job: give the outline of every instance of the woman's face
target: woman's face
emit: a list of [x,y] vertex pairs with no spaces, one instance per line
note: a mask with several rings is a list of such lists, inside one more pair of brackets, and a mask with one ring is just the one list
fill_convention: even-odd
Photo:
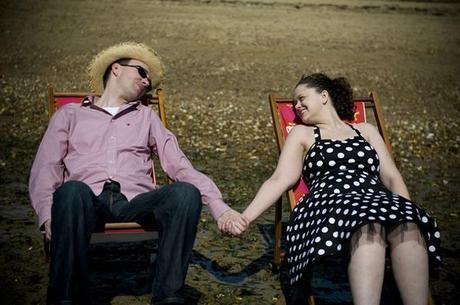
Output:
[[316,116],[321,109],[322,106],[326,97],[325,91],[319,93],[316,88],[310,88],[303,84],[301,84],[295,88],[294,93],[294,104],[295,110],[300,119],[305,123],[313,123]]

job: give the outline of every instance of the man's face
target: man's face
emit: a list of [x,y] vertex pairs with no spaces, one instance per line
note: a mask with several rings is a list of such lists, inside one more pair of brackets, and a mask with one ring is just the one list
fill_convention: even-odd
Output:
[[138,98],[145,94],[146,91],[151,89],[151,83],[149,78],[150,72],[146,64],[138,60],[132,59],[127,63],[117,63],[119,72],[118,83],[120,88],[122,88],[124,92],[123,92],[127,100],[133,100]]

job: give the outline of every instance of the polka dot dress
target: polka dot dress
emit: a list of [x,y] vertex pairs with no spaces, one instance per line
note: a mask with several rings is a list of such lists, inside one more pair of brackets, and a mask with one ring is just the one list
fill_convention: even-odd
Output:
[[292,212],[287,229],[287,259],[291,284],[298,281],[311,263],[324,256],[339,255],[349,255],[346,251],[350,243],[351,235],[365,224],[378,222],[386,226],[390,226],[400,223],[415,222],[425,238],[431,263],[437,264],[440,260],[438,252],[440,243],[440,233],[436,222],[426,212],[419,208],[412,202],[386,189],[379,179],[379,160],[376,152],[354,127],[350,125],[358,133],[355,137],[344,140],[321,139],[319,127],[315,127],[315,141],[305,157],[303,172],[303,176],[309,187],[310,192],[302,198]]

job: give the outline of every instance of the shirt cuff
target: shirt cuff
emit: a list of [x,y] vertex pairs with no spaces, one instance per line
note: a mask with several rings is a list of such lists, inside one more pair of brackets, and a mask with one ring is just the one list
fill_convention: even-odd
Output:
[[45,207],[41,209],[40,210],[38,214],[38,225],[40,230],[45,229],[41,227],[45,224],[45,222],[51,218],[51,213],[50,208],[46,207]]
[[208,209],[215,220],[216,220],[225,212],[231,208],[221,200],[215,200],[207,204],[208,208]]

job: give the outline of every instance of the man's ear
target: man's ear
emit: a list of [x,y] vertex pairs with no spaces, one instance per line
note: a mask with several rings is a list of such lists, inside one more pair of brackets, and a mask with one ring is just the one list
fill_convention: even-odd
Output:
[[119,63],[113,63],[111,66],[111,73],[116,77],[117,77],[120,71],[120,67],[121,67]]

